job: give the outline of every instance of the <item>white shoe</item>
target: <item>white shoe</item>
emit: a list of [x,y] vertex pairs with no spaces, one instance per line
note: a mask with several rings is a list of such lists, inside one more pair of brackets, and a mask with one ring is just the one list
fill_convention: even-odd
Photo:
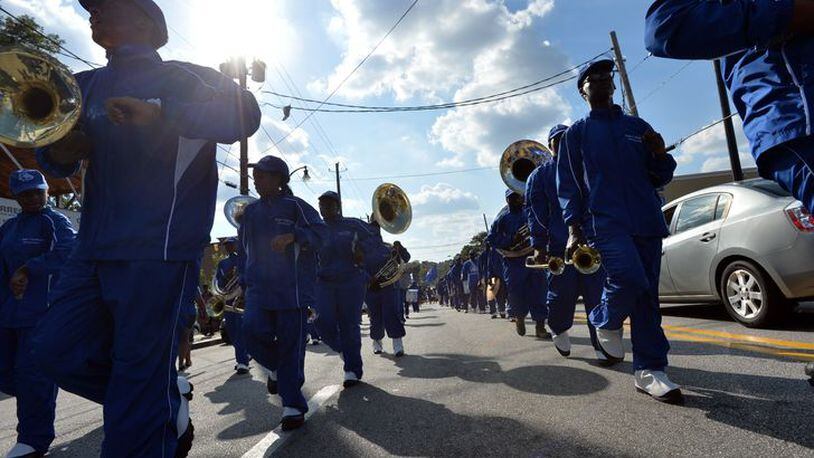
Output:
[[566,357],[570,356],[571,350],[571,344],[570,337],[567,330],[565,332],[553,336],[553,342],[557,351],[563,356]]
[[373,350],[374,354],[380,354],[383,352],[383,348],[382,341],[380,340],[373,340]]
[[608,360],[607,358],[602,351],[598,350],[595,350],[596,359],[601,362],[607,362]]
[[683,403],[683,396],[679,386],[671,381],[663,371],[646,370],[635,370],[634,379],[634,384],[637,390],[649,395],[659,401],[672,404],[679,404]]
[[348,388],[359,384],[360,380],[354,372],[350,371],[345,371],[344,376],[343,387]]
[[396,357],[400,357],[404,355],[404,348],[402,338],[394,338],[396,339],[392,339],[393,343],[393,348],[394,354]]
[[302,415],[302,412],[298,409],[291,407],[284,407],[282,416],[285,417],[291,417],[295,416]]
[[620,362],[624,359],[625,353],[622,341],[623,337],[623,328],[616,330],[597,329],[597,339],[602,352],[603,352],[609,362]]
[[310,343],[311,341],[311,335],[306,333],[305,340],[306,345]]
[[177,383],[180,395],[180,404],[177,416],[177,431],[178,437],[181,437],[186,431],[190,423],[189,408],[189,402],[192,398],[193,385],[183,376],[177,376]]
[[36,453],[36,450],[32,447],[26,444],[22,443],[16,443],[14,447],[7,453],[6,458],[15,458],[24,456],[32,453]]

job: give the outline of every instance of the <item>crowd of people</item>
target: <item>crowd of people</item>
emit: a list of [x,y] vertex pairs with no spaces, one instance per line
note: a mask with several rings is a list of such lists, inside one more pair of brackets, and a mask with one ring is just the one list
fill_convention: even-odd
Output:
[[[183,62],[163,62],[157,51],[169,40],[163,12],[153,0],[79,0],[89,13],[92,37],[107,53],[108,65],[75,75],[84,101],[79,126],[57,142],[35,151],[41,168],[52,177],[70,177],[85,168],[82,226],[77,235],[69,220],[47,206],[47,181],[38,170],[18,170],[9,176],[10,188],[22,211],[0,228],[0,389],[17,400],[18,438],[8,457],[45,456],[55,436],[54,423],[58,388],[104,405],[102,456],[187,456],[195,436],[188,405],[194,389],[174,365],[192,326],[201,255],[210,238],[218,187],[216,143],[231,144],[256,132],[262,116],[254,95],[215,70]],[[570,333],[577,297],[583,297],[596,358],[609,366],[625,359],[623,322],[630,320],[635,388],[662,402],[681,403],[681,389],[667,377],[669,344],[662,329],[658,298],[661,238],[667,234],[657,189],[670,181],[677,164],[652,126],[614,105],[614,62],[600,59],[580,69],[576,88],[589,106],[588,114],[571,125],[552,128],[547,142],[554,158],[537,168],[522,191],[506,190],[506,206],[492,223],[483,251],[456,260],[435,291],[441,303],[463,312],[488,310],[493,318],[509,317],[521,336],[530,314],[538,338],[550,338],[562,357],[571,355]],[[388,261],[408,262],[410,255],[400,243],[384,244],[378,224],[342,216],[339,195],[329,191],[319,197],[319,212],[290,191],[288,165],[280,158],[266,155],[252,169],[259,199],[245,207],[236,237],[227,244],[229,255],[217,269],[220,284],[237,275],[245,311],[227,316],[239,373],[247,373],[251,359],[265,372],[267,391],[282,398],[284,431],[302,426],[308,406],[303,395],[306,333],[315,334],[341,356],[345,388],[356,386],[363,377],[360,323],[363,303],[368,307],[373,353],[384,352],[383,337],[390,337],[394,355],[403,355],[405,300],[415,314],[423,295],[418,285],[379,282],[378,274]],[[761,175],[778,183],[814,213],[814,138],[811,131],[814,2],[807,0],[660,0],[653,3],[646,18],[646,45],[655,55],[683,59],[722,59],[725,77]],[[568,264],[561,274],[528,266],[526,257],[506,255],[528,236],[534,265],[550,267],[554,258],[568,259],[585,246],[601,253],[602,269],[587,274]]]

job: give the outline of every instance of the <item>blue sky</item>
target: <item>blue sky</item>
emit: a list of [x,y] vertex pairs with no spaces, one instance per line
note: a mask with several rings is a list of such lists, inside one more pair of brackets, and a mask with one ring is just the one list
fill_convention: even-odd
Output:
[[[370,59],[342,87],[331,100],[335,102],[386,105],[413,105],[464,99],[498,92],[552,75],[610,48],[609,30],[617,30],[628,66],[641,115],[670,143],[721,117],[711,63],[644,59],[643,19],[649,0],[420,0],[411,13]],[[370,195],[383,180],[365,178],[451,171],[497,165],[497,158],[509,143],[524,138],[542,139],[553,124],[579,119],[587,111],[572,82],[544,91],[496,104],[434,112],[394,114],[318,114],[270,152],[283,156],[292,167],[307,164],[315,179],[305,185],[297,179],[292,186],[296,194],[316,206],[316,196],[334,186],[328,168],[338,161],[342,164],[342,185],[346,216],[363,216],[370,212]],[[261,91],[269,89],[284,93],[301,92],[304,96],[323,100],[381,38],[412,0],[158,0],[171,27],[169,44],[160,51],[164,59],[177,59],[215,67],[230,55],[240,53],[261,58],[268,64],[267,83],[250,86],[260,101],[280,105],[280,99]],[[408,232],[398,237],[417,259],[442,260],[457,251],[460,245],[484,227],[482,213],[491,219],[503,204],[503,185],[495,168],[470,172],[390,180],[407,191],[414,205],[414,223]],[[91,42],[86,15],[77,2],[66,0],[6,0],[3,4],[13,12],[30,14],[67,41],[67,48],[96,62],[104,62],[104,52]],[[728,168],[723,131],[719,126],[687,141],[675,153],[681,174]],[[303,119],[304,113],[296,111],[285,124],[278,109],[265,106],[263,125],[276,142]],[[250,142],[250,159],[255,162],[272,144],[261,130]],[[212,236],[231,235],[234,231],[218,212]],[[229,153],[219,151],[219,159],[237,168],[236,144]],[[219,192],[219,204],[237,192],[223,184]],[[236,173],[222,166],[221,179],[237,183]],[[737,124],[740,150],[746,151],[746,143]],[[85,69],[81,63],[65,60],[75,70]],[[751,157],[744,155],[744,166],[753,165]]]

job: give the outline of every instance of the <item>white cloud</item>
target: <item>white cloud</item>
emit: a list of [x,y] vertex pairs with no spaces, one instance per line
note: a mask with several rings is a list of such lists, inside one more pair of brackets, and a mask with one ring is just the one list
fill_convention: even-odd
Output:
[[418,193],[409,195],[414,211],[415,216],[446,214],[457,211],[474,210],[478,210],[480,206],[478,199],[473,193],[467,192],[446,183],[438,183],[432,186],[428,185],[423,185]]
[[[701,166],[701,172],[710,172],[730,169],[731,165],[728,155],[724,155],[706,159]],[[740,160],[743,168],[751,168],[756,167],[753,157],[747,153],[740,153]]]
[[[680,153],[676,158],[679,163],[687,163],[692,162],[697,156],[710,156],[724,154],[728,151],[727,143],[723,124],[719,124],[690,138],[680,146]],[[740,152],[747,152],[749,145],[742,128],[742,122],[740,118],[736,116],[733,120],[738,148]]]

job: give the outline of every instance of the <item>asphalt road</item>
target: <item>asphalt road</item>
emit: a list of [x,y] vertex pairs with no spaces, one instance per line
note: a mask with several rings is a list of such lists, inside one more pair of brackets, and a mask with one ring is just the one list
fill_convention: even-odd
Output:
[[[750,330],[733,323],[715,307],[687,306],[666,308],[664,324],[672,343],[670,376],[684,387],[687,402],[684,407],[659,404],[634,390],[629,362],[609,369],[595,365],[582,313],[573,331],[574,348],[570,360],[558,356],[551,343],[515,335],[512,322],[489,319],[488,315],[464,314],[431,305],[408,321],[407,356],[373,355],[367,338],[364,346],[365,384],[346,390],[337,387],[342,375],[339,358],[323,345],[308,347],[306,397],[327,396],[302,429],[291,434],[274,433],[281,413],[279,398],[267,396],[264,381],[256,370],[252,376],[234,376],[231,347],[217,346],[195,350],[189,376],[196,389],[191,408],[197,434],[192,456],[205,457],[282,455],[287,456],[601,456],[814,456],[814,389],[806,381],[800,361],[814,360],[814,308],[808,307],[779,330]],[[56,457],[97,456],[102,435],[100,407],[71,395],[60,392],[56,427],[58,436],[50,455]],[[0,452],[14,444],[14,399],[0,398]]]

